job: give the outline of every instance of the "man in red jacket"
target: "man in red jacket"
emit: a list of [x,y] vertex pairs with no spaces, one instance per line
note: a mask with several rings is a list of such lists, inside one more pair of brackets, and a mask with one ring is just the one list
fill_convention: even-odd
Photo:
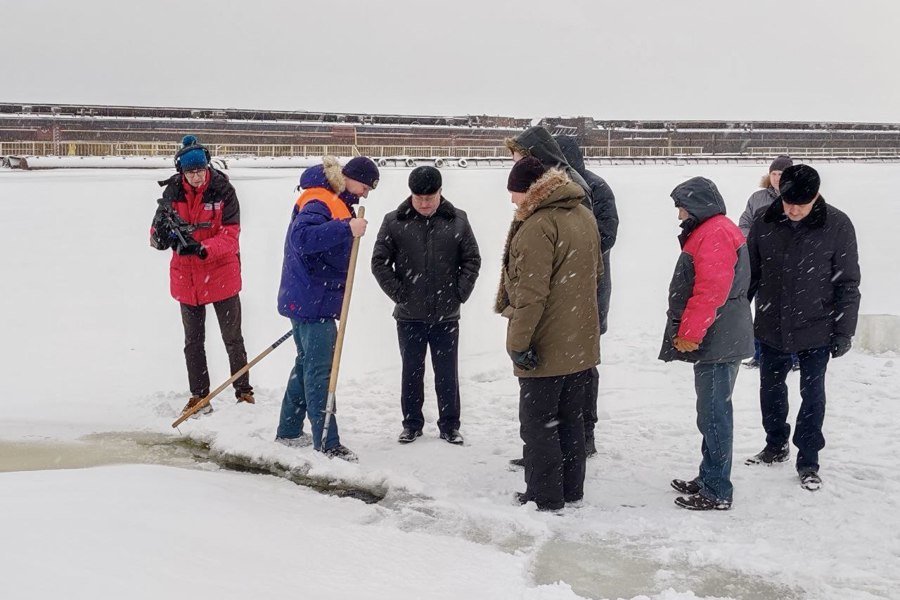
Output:
[[733,489],[731,479],[733,432],[732,394],[741,359],[753,356],[753,337],[748,292],[750,281],[750,266],[746,241],[737,226],[727,217],[724,200],[713,182],[700,176],[678,185],[671,194],[682,222],[679,240],[682,249],[670,285],[666,327],[659,359],[666,361],[678,360],[693,363],[695,378],[697,425],[702,437],[702,459],[697,477],[691,480],[674,479],[670,486],[686,495],[675,500],[676,505],[689,510],[726,510],[732,507]]
[[[165,188],[151,228],[151,246],[160,250],[173,249],[170,266],[170,285],[172,297],[180,303],[185,337],[184,350],[187,366],[191,397],[182,412],[189,410],[209,393],[210,383],[204,344],[206,305],[213,304],[228,355],[232,375],[248,363],[241,328],[241,273],[239,255],[240,209],[235,190],[224,173],[209,166],[209,151],[193,136],[187,135],[182,141],[183,146],[175,156],[176,174],[159,184]],[[238,402],[255,403],[248,373],[233,382]],[[208,413],[213,410],[208,404],[201,412]]]

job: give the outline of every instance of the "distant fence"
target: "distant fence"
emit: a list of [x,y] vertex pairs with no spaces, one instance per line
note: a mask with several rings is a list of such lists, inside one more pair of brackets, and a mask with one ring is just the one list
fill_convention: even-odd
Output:
[[[407,145],[298,145],[276,144],[209,144],[208,148],[214,156],[226,158],[251,157],[314,157],[329,155],[348,157],[361,155],[377,158],[394,158],[398,157],[418,159],[453,158],[510,158],[510,153],[505,146],[429,146]],[[703,146],[590,146],[582,148],[585,158],[638,159],[644,158],[711,157],[766,158],[786,154],[799,158],[883,158],[900,159],[900,147],[858,148],[749,147],[737,154],[716,154],[705,152]],[[172,157],[181,146],[176,142],[105,142],[62,141],[58,142],[0,142],[0,156],[79,156],[90,157],[111,156]]]

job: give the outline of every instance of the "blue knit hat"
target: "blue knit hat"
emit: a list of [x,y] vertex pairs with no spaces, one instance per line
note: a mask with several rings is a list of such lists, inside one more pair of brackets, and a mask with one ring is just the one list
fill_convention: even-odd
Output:
[[342,169],[342,174],[346,177],[367,185],[372,189],[376,188],[379,182],[380,174],[376,165],[370,158],[359,156],[350,160]]
[[198,139],[192,135],[186,135],[182,140],[182,147],[175,156],[176,166],[181,172],[207,168],[209,164],[209,153],[207,149],[199,143]]

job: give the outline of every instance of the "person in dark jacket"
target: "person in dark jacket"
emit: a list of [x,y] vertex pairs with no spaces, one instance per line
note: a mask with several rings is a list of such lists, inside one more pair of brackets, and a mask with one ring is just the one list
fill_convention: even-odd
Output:
[[340,317],[353,239],[365,235],[367,220],[355,217],[354,206],[378,185],[379,172],[374,162],[367,157],[354,157],[342,168],[334,157],[325,157],[322,164],[305,170],[299,183],[303,190],[295,204],[286,236],[281,282],[278,297],[278,312],[291,320],[297,355],[283,399],[276,441],[289,446],[309,445],[308,437],[302,431],[304,415],[310,419],[313,447],[331,458],[356,461],[356,455],[340,443],[336,418],[330,418],[328,432],[324,431],[325,412],[332,361],[336,345],[337,330],[335,320]]
[[547,130],[540,126],[534,126],[527,129],[515,138],[507,138],[504,143],[511,153],[514,161],[517,162],[525,157],[531,156],[537,159],[547,168],[557,168],[563,170],[571,180],[579,185],[585,193],[583,203],[591,209],[592,195],[591,188],[582,176],[567,162],[566,158],[557,142]]
[[[592,209],[600,233],[602,258],[604,269],[598,283],[598,305],[601,335],[606,334],[608,327],[608,315],[611,291],[610,254],[616,240],[619,221],[614,193],[603,178],[586,169],[582,153],[575,139],[569,136],[554,136],[569,165],[584,178],[590,187]],[[588,457],[597,454],[594,434],[595,426],[598,420],[597,407],[599,388],[599,371],[593,368],[590,400],[584,412],[586,451]]]
[[796,465],[803,487],[812,490],[820,488],[818,453],[826,445],[822,430],[825,411],[825,374],[829,358],[837,358],[849,351],[857,323],[860,298],[860,273],[855,229],[847,215],[827,203],[819,193],[820,177],[814,168],[802,164],[785,168],[780,183],[780,202],[774,202],[752,226],[748,239],[752,279],[749,296],[756,298],[755,334],[761,345],[760,378],[760,400],[763,426],[766,432],[766,447],[747,464],[770,464],[789,460],[788,392],[785,383],[793,352],[799,355],[801,404],[792,441],[798,450]]
[[[567,160],[566,156],[555,138],[542,126],[534,126],[527,129],[515,138],[506,138],[505,143],[515,163],[527,157],[534,157],[547,169],[559,169],[564,171],[569,179],[580,186],[584,192],[583,204],[588,208],[593,210],[592,199],[593,190],[582,175]],[[597,420],[597,395],[599,391],[599,372],[595,365],[590,371],[591,383],[591,393],[585,405],[584,421],[586,440],[586,454],[591,457],[597,453],[594,438],[594,427]],[[524,458],[517,458],[509,461],[515,467],[524,467]]]
[[[228,355],[231,374],[235,373],[248,363],[241,326],[241,305],[239,295],[242,283],[239,254],[240,208],[235,190],[224,173],[211,167],[209,151],[194,136],[188,135],[182,139],[182,147],[175,156],[176,174],[158,184],[165,188],[151,227],[151,245],[160,250],[173,249],[170,264],[170,284],[172,297],[180,303],[185,338],[184,349],[191,397],[182,412],[188,411],[210,393],[210,382],[205,347],[205,329],[206,307],[210,303],[214,307]],[[238,402],[255,403],[248,372],[233,383]],[[201,411],[206,414],[213,411],[208,403]],[[179,228],[174,218],[180,219],[184,227]]]
[[693,363],[697,396],[697,424],[702,436],[702,459],[697,477],[692,480],[674,479],[671,487],[687,495],[675,499],[676,506],[693,510],[726,510],[732,508],[733,488],[730,477],[732,463],[733,423],[732,395],[741,359],[753,355],[752,325],[748,293],[750,282],[750,264],[745,238],[736,225],[726,217],[725,202],[713,182],[700,176],[678,185],[671,194],[682,222],[679,240],[682,249],[670,285],[666,328],[659,358],[665,361],[680,360]]
[[374,246],[371,264],[372,271],[382,289],[396,305],[394,310],[402,362],[401,404],[403,415],[403,429],[397,442],[409,443],[421,436],[425,421],[423,416],[425,360],[426,350],[430,350],[439,412],[438,425],[441,438],[452,444],[464,444],[460,432],[460,401],[458,371],[458,351],[460,307],[471,295],[480,269],[481,259],[477,243],[465,212],[453,206],[442,194],[442,178],[439,170],[431,166],[419,166],[411,172],[408,183],[411,194],[398,208],[385,216]]
[[520,503],[535,502],[539,510],[559,510],[567,502],[579,502],[583,496],[585,465],[583,410],[590,392],[590,371],[599,361],[599,321],[596,303],[596,281],[602,271],[599,249],[599,234],[592,214],[583,204],[584,191],[560,169],[548,169],[533,157],[526,157],[516,163],[510,173],[507,187],[517,208],[504,251],[502,278],[494,309],[508,319],[506,349],[512,360],[520,388],[520,431],[523,442],[526,491],[516,496]]
[[[744,235],[748,237],[753,221],[758,218],[778,199],[781,174],[785,168],[793,165],[792,159],[785,155],[780,155],[773,160],[769,167],[768,173],[763,177],[760,183],[761,189],[755,192],[749,197],[746,207],[739,220],[739,227]],[[754,369],[759,367],[760,349],[759,341],[755,340],[755,349],[754,356],[743,364],[747,367]],[[792,370],[799,370],[799,359],[795,353],[792,357],[793,362]]]

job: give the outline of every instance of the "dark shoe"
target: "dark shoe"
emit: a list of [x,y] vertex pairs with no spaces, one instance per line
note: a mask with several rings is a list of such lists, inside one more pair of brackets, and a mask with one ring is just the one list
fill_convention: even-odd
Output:
[[241,403],[243,402],[249,404],[255,404],[255,400],[253,392],[243,392],[237,395],[237,403]]
[[780,448],[774,449],[767,446],[760,452],[751,458],[746,459],[745,464],[750,465],[762,464],[771,465],[775,463],[779,463],[786,462],[790,457],[790,449],[788,443]]
[[509,462],[510,466],[514,468],[524,468],[525,464],[524,458],[519,458],[515,459],[511,459]]
[[[182,415],[188,412],[196,406],[204,397],[199,396],[192,396],[182,411]],[[204,407],[192,415],[192,418],[197,418],[201,415],[207,415],[213,412],[211,404],[207,403]]]
[[[565,506],[564,502],[544,504],[536,503],[538,512],[556,512],[562,510]],[[516,492],[514,496],[515,501],[520,505],[524,505],[533,500],[528,497],[526,493]]]
[[293,448],[307,447],[312,445],[312,436],[304,433],[301,433],[298,437],[292,438],[276,437],[274,442]]
[[800,370],[800,366],[799,362],[792,364],[791,371],[798,371]]
[[754,358],[752,358],[742,363],[746,368],[753,369],[757,369],[761,366],[758,360]]
[[698,511],[719,510],[729,510],[733,506],[731,501],[711,499],[699,494],[695,494],[685,497],[679,497],[675,499],[675,504],[680,507],[685,509]]
[[680,493],[688,495],[693,495],[698,494],[701,490],[701,486],[694,481],[689,481],[677,479],[673,479],[670,483],[671,487]]
[[407,444],[415,441],[418,437],[422,436],[422,430],[415,430],[404,428],[402,432],[398,437],[398,442],[402,444]]
[[801,487],[810,491],[816,491],[822,488],[822,480],[816,471],[808,471],[810,472],[800,473]]
[[461,435],[458,430],[452,430],[448,432],[442,432],[439,437],[451,444],[458,445],[464,445],[464,439]]
[[323,453],[329,458],[338,458],[350,462],[358,462],[358,458],[356,454],[346,447],[340,444],[332,448],[324,450]]

